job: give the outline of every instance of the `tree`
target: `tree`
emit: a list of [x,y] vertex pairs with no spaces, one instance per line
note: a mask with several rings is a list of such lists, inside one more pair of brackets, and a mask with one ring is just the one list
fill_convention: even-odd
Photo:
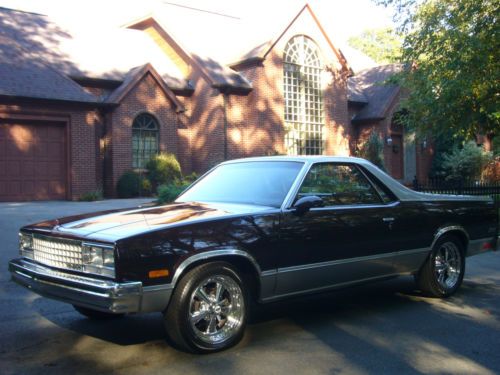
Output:
[[463,179],[475,180],[479,179],[484,169],[492,160],[493,156],[491,152],[487,152],[482,148],[477,146],[475,142],[470,141],[465,143],[462,147],[455,146],[449,153],[444,154],[443,167],[445,173],[446,179],[459,181]]
[[349,38],[348,43],[350,46],[361,51],[378,63],[390,63],[399,62],[401,55],[401,49],[402,41],[401,39],[392,28],[382,28],[380,29],[366,29],[361,34]]
[[398,82],[408,90],[408,97],[403,104],[408,110],[404,123],[421,133],[440,134],[451,129],[456,135],[469,139],[485,134],[490,143],[494,136],[500,129],[500,108],[499,104],[500,92],[500,28],[499,23],[500,3],[496,0],[378,0],[379,3],[392,6],[398,11],[396,19],[400,22],[399,31],[404,34],[402,61],[410,62],[411,67],[405,70],[398,78]]

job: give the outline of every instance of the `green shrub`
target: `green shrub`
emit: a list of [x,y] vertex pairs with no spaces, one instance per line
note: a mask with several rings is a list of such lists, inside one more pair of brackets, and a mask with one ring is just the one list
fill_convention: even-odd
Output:
[[158,188],[158,203],[162,204],[167,203],[173,202],[180,194],[183,191],[196,180],[198,179],[198,175],[194,172],[180,180],[179,179],[174,182],[166,184],[160,185]]
[[122,175],[118,181],[117,186],[117,194],[119,198],[129,198],[138,197],[141,192],[141,186],[143,178],[137,173],[133,171],[127,171]]
[[93,191],[82,194],[78,199],[80,201],[84,201],[88,202],[101,200],[103,199],[103,195],[102,191],[98,189],[98,190]]
[[481,147],[477,146],[474,141],[469,141],[464,144],[462,148],[455,146],[450,153],[444,155],[442,166],[447,180],[460,180],[464,179],[473,180],[479,180],[482,172],[485,167],[493,158],[492,152],[487,152]]
[[358,153],[360,157],[368,160],[383,170],[385,170],[384,160],[383,153],[384,148],[384,144],[382,140],[376,132],[372,132],[369,137],[361,147]]
[[158,203],[163,204],[173,202],[180,194],[189,184],[175,183],[169,183],[171,184],[166,184],[158,186]]
[[143,196],[151,196],[153,191],[151,182],[150,181],[147,177],[143,177],[141,181],[141,188],[140,195]]
[[154,193],[159,185],[168,184],[173,182],[181,178],[181,168],[179,163],[176,158],[173,154],[163,153],[156,155],[152,158],[146,163],[146,168],[148,171],[148,179],[151,183],[152,189]]
[[187,184],[188,185],[192,183],[198,179],[200,177],[194,172],[190,173],[192,174],[183,177],[182,182],[183,184]]

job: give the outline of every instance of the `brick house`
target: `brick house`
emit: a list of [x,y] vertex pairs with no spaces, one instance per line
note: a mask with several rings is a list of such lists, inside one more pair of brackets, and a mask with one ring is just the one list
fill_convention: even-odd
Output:
[[406,133],[403,127],[397,122],[397,118],[401,111],[400,102],[405,94],[398,85],[388,83],[389,79],[403,68],[402,64],[389,64],[364,69],[359,71],[348,79],[348,100],[349,116],[354,131],[355,149],[364,142],[372,132],[377,132],[384,142],[384,160],[387,171],[395,178],[408,184],[416,177],[420,181],[426,180],[431,167],[433,151],[431,141],[426,139],[417,140],[414,133]]
[[[260,36],[246,31],[245,25],[225,25],[235,21],[226,17],[182,9],[187,14],[177,14],[174,10],[141,18],[120,29],[106,29],[93,34],[88,30],[72,30],[64,28],[43,15],[0,8],[0,201],[51,199],[75,199],[88,192],[103,190],[106,196],[114,196],[117,181],[125,171],[142,168],[151,155],[163,151],[176,154],[184,173],[201,172],[226,159],[278,153],[350,155],[368,131],[377,131],[386,139],[391,136],[385,155],[388,171],[403,181],[412,180],[413,174],[426,173],[425,164],[417,161],[424,150],[414,146],[415,142],[404,141],[402,131],[389,124],[398,107],[399,92],[381,96],[376,93],[381,75],[365,73],[358,80],[342,53],[334,46],[310,7],[306,4],[297,15],[271,35]],[[219,17],[205,33],[197,34],[179,27],[180,20],[202,25],[202,17]],[[217,47],[217,36],[230,30],[235,43],[224,48]],[[396,143],[401,155],[395,156]]]

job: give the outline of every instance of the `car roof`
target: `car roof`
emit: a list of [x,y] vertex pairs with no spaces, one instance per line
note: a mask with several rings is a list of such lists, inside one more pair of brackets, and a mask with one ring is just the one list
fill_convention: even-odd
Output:
[[220,164],[227,164],[262,161],[281,161],[298,162],[306,164],[311,164],[321,162],[329,162],[354,163],[362,165],[392,191],[400,201],[412,201],[461,200],[487,200],[491,198],[478,196],[474,197],[434,194],[417,192],[410,189],[403,185],[366,159],[348,156],[325,156],[321,155],[291,156],[285,156],[279,155],[277,156],[272,156],[254,157],[230,160]]
[[280,155],[276,156],[271,156],[253,157],[237,159],[230,160],[223,163],[224,164],[255,161],[278,161],[305,162],[313,163],[320,162],[347,162],[351,163],[353,162],[361,164],[369,164],[366,160],[361,158],[346,156],[325,156],[319,155],[289,156],[285,156]]

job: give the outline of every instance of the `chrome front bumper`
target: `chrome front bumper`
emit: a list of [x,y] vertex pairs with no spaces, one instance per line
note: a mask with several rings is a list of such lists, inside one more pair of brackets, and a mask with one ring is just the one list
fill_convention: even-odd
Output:
[[143,287],[142,282],[130,282],[120,283],[110,280],[104,280],[71,274],[40,265],[20,257],[9,262],[9,270],[14,281],[45,297],[56,299],[64,302],[100,311],[114,313],[129,313],[163,311],[167,306],[174,287],[169,284]]

